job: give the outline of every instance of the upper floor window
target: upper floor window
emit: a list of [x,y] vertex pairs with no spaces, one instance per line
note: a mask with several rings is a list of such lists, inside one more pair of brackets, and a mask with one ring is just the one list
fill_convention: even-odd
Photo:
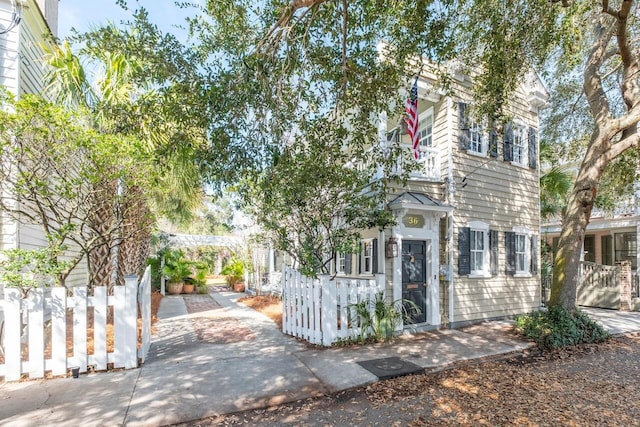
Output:
[[470,142],[469,151],[483,155],[486,155],[486,146],[483,126],[480,124],[472,120],[469,126],[469,136]]
[[513,152],[512,157],[512,161],[517,164],[525,166],[528,166],[528,145],[526,133],[524,127],[517,125],[513,125],[513,137],[512,148]]
[[433,143],[433,116],[430,114],[421,119],[419,126],[419,144],[421,148],[425,148],[432,147]]

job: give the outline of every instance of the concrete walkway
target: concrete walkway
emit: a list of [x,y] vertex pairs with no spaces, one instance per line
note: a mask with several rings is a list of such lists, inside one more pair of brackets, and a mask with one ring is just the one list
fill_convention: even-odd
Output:
[[[157,327],[148,359],[141,369],[85,375],[77,379],[73,378],[0,384],[0,424],[16,426],[51,425],[88,426],[154,426],[194,420],[209,416],[277,404],[355,387],[376,381],[376,377],[355,362],[397,356],[428,369],[440,369],[458,361],[495,356],[524,349],[532,345],[510,334],[509,322],[489,322],[458,330],[441,330],[413,336],[404,336],[392,345],[357,346],[326,349],[314,348],[282,334],[271,320],[259,313],[236,302],[239,294],[214,292],[209,296],[166,297],[162,300]],[[588,309],[589,314],[601,322],[613,333],[640,331],[640,314]]]

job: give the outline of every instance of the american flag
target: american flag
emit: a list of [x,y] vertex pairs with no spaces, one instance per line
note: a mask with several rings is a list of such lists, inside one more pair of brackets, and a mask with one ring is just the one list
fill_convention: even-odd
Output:
[[409,98],[405,103],[405,121],[408,127],[408,133],[411,138],[414,159],[418,160],[420,155],[419,142],[419,136],[418,127],[419,123],[417,110],[418,104],[418,92],[417,88],[418,78],[417,76],[410,92]]

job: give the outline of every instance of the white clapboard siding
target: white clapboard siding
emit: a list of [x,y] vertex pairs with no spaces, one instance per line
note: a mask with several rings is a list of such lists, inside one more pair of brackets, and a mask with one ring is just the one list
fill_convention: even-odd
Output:
[[[9,287],[5,289],[4,298],[1,302],[4,310],[3,342],[4,364],[0,364],[0,375],[7,381],[17,381],[26,373],[30,379],[43,378],[49,371],[53,376],[66,375],[70,367],[78,367],[81,373],[93,367],[98,371],[107,370],[107,363],[113,363],[113,368],[123,368],[128,369],[138,367],[138,360],[144,361],[150,345],[151,337],[151,295],[150,268],[148,268],[139,284],[135,276],[128,277],[124,286],[114,286],[114,296],[108,296],[106,287],[95,288],[91,297],[86,287],[74,287],[72,296],[68,296],[66,288],[58,287],[51,289],[44,288],[32,289],[24,299],[19,289]],[[114,353],[107,353],[107,316],[110,306],[114,314]],[[73,310],[73,356],[68,358],[66,339],[68,309]],[[87,328],[93,326],[94,353],[89,355],[87,349]],[[142,318],[141,346],[138,350],[138,331],[137,326],[138,308]],[[51,357],[45,360],[45,344],[50,329]],[[26,350],[22,336],[28,337],[28,356],[26,361],[22,361],[22,355]],[[92,325],[87,325],[87,311],[93,307],[94,321]]]
[[327,276],[322,276],[318,279],[309,278],[288,267],[284,267],[282,275],[283,332],[287,334],[301,338],[318,345],[329,346],[341,339],[347,339],[357,336],[360,332],[359,324],[355,318],[352,305],[364,300],[373,300],[377,293],[384,292],[384,275],[378,275],[374,278],[368,279],[338,278],[331,279]]

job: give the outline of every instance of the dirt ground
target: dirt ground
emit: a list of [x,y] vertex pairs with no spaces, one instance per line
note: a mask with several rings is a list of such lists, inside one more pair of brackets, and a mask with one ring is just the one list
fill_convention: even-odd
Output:
[[282,329],[282,302],[277,296],[247,296],[239,299],[238,302],[239,302],[258,311],[272,319],[278,326],[281,331]]
[[605,343],[590,345],[544,354],[534,350],[513,354],[500,360],[459,364],[448,370],[382,381],[368,386],[318,398],[305,400],[270,408],[205,419],[179,426],[225,426],[246,425],[279,426],[450,426],[640,426],[640,334],[632,334],[612,339]]

